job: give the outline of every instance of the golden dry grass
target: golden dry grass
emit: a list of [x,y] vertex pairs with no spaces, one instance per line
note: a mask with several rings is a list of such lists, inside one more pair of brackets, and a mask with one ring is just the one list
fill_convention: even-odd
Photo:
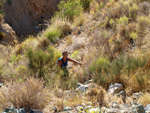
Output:
[[94,106],[98,106],[102,107],[103,106],[107,106],[107,102],[105,97],[106,95],[106,91],[101,87],[96,87],[98,88],[93,88],[89,90],[87,94],[92,102]]
[[72,43],[73,45],[73,41],[72,38],[68,36],[66,39],[67,46],[71,45]]
[[76,27],[81,26],[83,26],[86,18],[87,16],[85,14],[81,14],[80,16],[75,18],[73,25]]
[[2,87],[0,91],[1,92],[0,97],[1,97],[0,100],[1,105],[0,107],[2,108],[7,107],[4,105],[8,102],[14,106],[16,108],[18,108],[25,107],[27,111],[31,108],[32,109],[38,109],[43,110],[47,105],[50,100],[49,94],[47,89],[45,88],[43,88],[43,81],[42,81],[38,79],[31,78],[29,79],[23,83],[19,83],[15,82],[7,83],[7,87],[5,86]]
[[148,93],[146,93],[140,97],[139,102],[143,104],[141,105],[144,105],[146,108],[146,105],[150,104],[150,94]]

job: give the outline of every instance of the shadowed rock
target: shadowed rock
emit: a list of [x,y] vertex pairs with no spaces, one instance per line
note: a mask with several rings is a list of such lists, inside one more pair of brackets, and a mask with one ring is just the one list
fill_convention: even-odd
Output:
[[4,3],[5,20],[14,30],[15,32],[16,30],[17,35],[27,35],[31,34],[36,33],[42,30],[42,27],[39,27],[39,25],[44,23],[44,20],[48,20],[51,19],[51,18],[56,10],[57,10],[57,6],[60,1],[61,0],[6,0],[5,5]]

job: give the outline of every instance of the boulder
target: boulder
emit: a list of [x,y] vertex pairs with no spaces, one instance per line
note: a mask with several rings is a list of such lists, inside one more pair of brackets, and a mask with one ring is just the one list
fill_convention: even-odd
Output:
[[133,112],[138,113],[145,113],[145,111],[143,105],[134,105],[136,106],[132,108],[131,113]]
[[107,110],[106,108],[106,113],[120,113],[120,110],[111,108],[111,110],[109,107]]
[[121,92],[123,89],[123,85],[118,83],[113,84],[109,85],[108,93],[111,94],[113,94]]
[[85,109],[81,106],[77,106],[76,108],[77,112],[78,110],[79,112],[84,110]]
[[88,110],[92,108],[92,107],[93,106],[89,105],[84,108],[87,110]]
[[1,23],[0,26],[0,34],[1,34],[0,38],[0,42],[4,42],[2,43],[7,44],[16,40],[17,40],[17,37],[15,33],[11,27],[7,24],[5,23]]
[[43,113],[43,112],[39,110],[31,109],[29,113]]
[[2,83],[0,83],[0,87],[1,87],[5,84]]
[[16,109],[11,107],[7,108],[4,110],[5,111],[1,113],[26,113],[26,112],[25,108]]
[[79,85],[79,82],[78,85],[79,87],[75,90],[78,91],[85,92],[89,87],[91,84],[84,85],[82,84]]
[[109,105],[110,108],[119,109],[120,109],[120,107],[118,103],[116,102],[111,102]]
[[145,108],[145,113],[150,113],[150,104],[148,104]]
[[136,93],[133,93],[132,96],[133,100],[137,100],[141,97],[139,96],[142,96],[142,93],[140,92]]
[[92,83],[92,80],[89,80],[84,83],[84,84],[88,84]]
[[71,111],[73,109],[71,107],[67,106],[63,108],[65,109],[62,111]]
[[89,112],[90,113],[101,113],[100,110],[100,108],[92,108],[88,110]]

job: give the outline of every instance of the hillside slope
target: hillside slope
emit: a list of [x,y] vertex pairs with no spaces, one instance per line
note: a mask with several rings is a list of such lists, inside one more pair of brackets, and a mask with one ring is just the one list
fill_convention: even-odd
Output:
[[[28,110],[29,108],[34,109],[40,109],[45,113],[70,111],[74,113],[83,112],[111,112],[118,113],[123,112],[133,112],[137,111],[140,113],[149,112],[150,96],[150,51],[149,53],[150,45],[150,3],[146,0],[72,0],[66,2],[62,1],[58,6],[59,11],[55,15],[50,21],[46,28],[36,36],[30,36],[24,41],[13,46],[0,46],[1,51],[0,52],[0,78],[4,85],[0,90],[0,108],[3,110],[11,104],[16,108],[24,107]],[[61,57],[61,52],[65,50],[69,51],[69,57],[70,57],[83,63],[85,65],[81,66],[70,63],[68,65],[68,75],[67,77],[65,71],[56,66],[57,59]],[[41,98],[37,98],[39,94]]]

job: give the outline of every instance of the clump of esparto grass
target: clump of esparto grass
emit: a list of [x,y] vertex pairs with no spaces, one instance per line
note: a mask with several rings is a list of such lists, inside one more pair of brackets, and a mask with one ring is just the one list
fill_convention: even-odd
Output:
[[72,27],[69,21],[70,20],[60,18],[59,16],[55,16],[55,17],[51,19],[51,23],[53,23],[49,26],[48,27],[43,33],[42,37],[47,37],[51,42],[56,43],[58,41],[59,41],[60,38],[63,38],[68,35],[71,34],[72,30]]
[[96,30],[93,35],[93,37],[91,42],[92,42],[94,46],[99,47],[105,46],[104,45],[108,40],[112,34],[111,31],[103,30],[104,31]]
[[138,18],[137,16],[138,26],[138,31],[143,31],[144,32],[147,28],[148,27],[150,22],[149,23],[149,18],[145,16],[139,16]]
[[15,54],[18,55],[22,53],[23,53],[23,48],[21,44],[17,44],[19,45],[16,45],[15,50]]
[[3,17],[0,13],[0,24],[2,22],[3,18]]
[[75,18],[74,23],[75,28],[76,27],[81,26],[83,25],[85,21],[85,17],[86,15],[85,14],[81,14],[80,16]]
[[73,46],[73,50],[78,50],[85,47],[85,43],[82,41],[74,40]]
[[57,28],[50,27],[44,32],[44,36],[46,36],[50,41],[54,43],[59,40],[60,36],[62,35],[60,30]]
[[73,44],[73,39],[72,41],[71,37],[67,37],[66,40],[66,42],[68,46],[72,44]]
[[138,15],[143,15],[148,16],[150,13],[150,4],[147,2],[143,2],[139,4],[139,10]]
[[39,48],[45,50],[46,50],[49,45],[50,45],[50,41],[45,37],[43,37],[39,39],[38,49]]
[[31,36],[30,35],[28,39],[27,39],[22,43],[21,44],[22,49],[24,52],[28,50],[30,48],[35,49],[37,47],[38,41],[36,38],[37,37]]
[[150,94],[148,93],[146,93],[139,98],[139,102],[146,107],[146,105],[150,104]]
[[87,94],[90,98],[91,102],[92,100],[93,105],[97,105],[97,103],[99,107],[106,106],[107,105],[107,101],[105,99],[106,92],[103,88],[99,87],[97,88],[93,88],[89,90]]
[[58,111],[57,112],[63,111],[64,107],[64,100],[62,99],[59,100],[58,99],[56,104],[57,104]]
[[140,16],[138,17],[137,18],[138,25],[137,26],[138,40],[138,46],[140,49],[143,43],[143,40],[146,34],[147,34],[147,29],[148,31],[147,27],[148,29],[150,22],[149,23],[149,18],[145,16]]
[[61,34],[62,32],[62,37],[64,37],[70,34],[71,34],[72,30],[72,28],[70,24],[65,23],[64,25],[60,26]]
[[[1,90],[1,93],[0,98],[1,96],[0,102],[2,102],[1,105],[2,109],[4,106],[2,105],[4,105],[8,102],[14,106],[14,108],[20,108],[25,107],[27,112],[31,109],[36,109],[43,110],[45,108],[49,101],[50,97],[48,95],[48,90],[42,86],[44,82],[38,79],[30,78],[31,79],[27,79],[24,83],[17,83],[15,82],[7,83],[7,87],[5,86],[3,86]],[[4,102],[3,104],[3,100],[7,100]]]

